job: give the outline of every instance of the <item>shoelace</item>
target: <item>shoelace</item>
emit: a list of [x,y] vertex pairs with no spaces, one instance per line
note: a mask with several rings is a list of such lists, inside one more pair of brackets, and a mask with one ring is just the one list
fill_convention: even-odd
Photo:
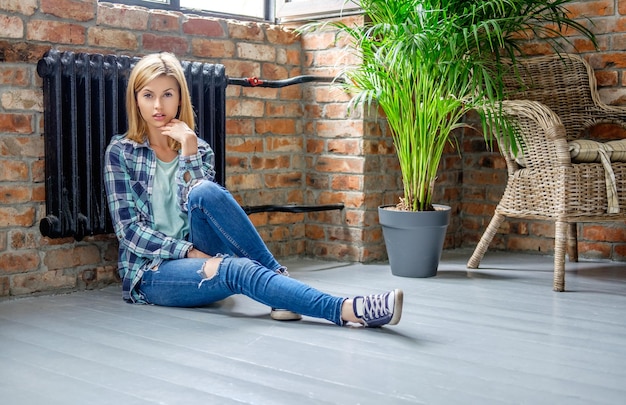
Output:
[[364,307],[363,309],[366,319],[376,319],[386,315],[389,311],[387,304],[388,302],[388,295],[376,295],[372,296],[365,297]]
[[290,277],[289,273],[287,269],[288,268],[284,266],[280,266],[276,271],[276,273],[289,277]]

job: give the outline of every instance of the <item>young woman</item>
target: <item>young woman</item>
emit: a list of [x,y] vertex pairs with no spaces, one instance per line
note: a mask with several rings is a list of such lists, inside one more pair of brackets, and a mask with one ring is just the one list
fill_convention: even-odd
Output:
[[207,143],[196,136],[193,111],[186,81],[180,62],[170,53],[145,55],[131,71],[126,96],[129,132],[113,139],[107,149],[105,159],[105,177],[109,208],[117,237],[120,243],[118,268],[123,282],[123,298],[129,302],[169,306],[192,307],[207,305],[235,294],[243,294],[272,308],[271,317],[280,320],[301,319],[299,314],[326,319],[340,326],[350,322],[372,327],[396,324],[400,320],[403,295],[398,289],[382,294],[347,298],[331,296],[289,277],[286,268],[280,265],[269,251],[245,213],[228,191],[214,182],[213,152]]

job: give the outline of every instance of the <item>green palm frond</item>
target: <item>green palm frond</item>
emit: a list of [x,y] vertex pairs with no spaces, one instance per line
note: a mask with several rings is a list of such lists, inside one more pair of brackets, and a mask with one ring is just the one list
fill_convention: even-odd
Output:
[[504,57],[514,60],[521,55],[524,38],[542,38],[558,52],[567,44],[566,30],[576,31],[596,44],[594,35],[584,24],[570,17],[566,7],[570,0],[359,0],[360,5],[367,17],[363,25],[349,26],[341,22],[312,23],[301,27],[301,32],[331,28],[350,38],[350,51],[358,54],[362,61],[359,66],[345,68],[343,86],[354,95],[350,105],[380,106],[385,113],[400,163],[404,187],[404,201],[414,210],[425,210],[432,206],[433,187],[444,148],[451,140],[451,132],[462,125],[462,118],[470,109],[479,112],[486,141],[492,143],[491,129],[496,128],[509,136],[502,140],[509,147],[516,147],[515,130],[506,120],[499,105],[504,93]]

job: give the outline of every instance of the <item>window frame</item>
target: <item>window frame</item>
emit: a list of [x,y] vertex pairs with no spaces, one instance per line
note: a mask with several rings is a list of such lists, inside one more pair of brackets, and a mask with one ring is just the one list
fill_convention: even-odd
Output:
[[[180,10],[180,0],[165,0],[161,1],[149,0],[110,0],[106,2],[118,3],[135,6],[139,6],[154,9]],[[103,2],[103,0],[98,0],[99,2]]]
[[276,0],[276,6],[275,15],[276,23],[286,23],[294,21],[298,21],[327,18],[360,14],[362,11],[356,0],[317,0],[313,1],[301,0]]
[[224,13],[217,11],[205,10],[189,9],[180,6],[180,0],[162,0],[166,2],[146,0],[97,0],[101,2],[118,3],[133,6],[139,6],[151,9],[161,9],[177,11],[184,13],[189,13],[226,18],[233,18],[241,20],[248,20],[266,22],[274,22],[275,0],[262,0],[265,4],[265,15],[261,18],[253,16],[234,14]]

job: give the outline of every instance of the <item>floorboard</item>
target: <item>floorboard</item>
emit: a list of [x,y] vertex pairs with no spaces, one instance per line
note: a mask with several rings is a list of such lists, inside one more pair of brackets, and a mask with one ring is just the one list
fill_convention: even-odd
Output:
[[118,285],[99,290],[0,301],[0,404],[348,404],[621,404],[626,396],[626,321],[626,263],[609,262],[567,263],[566,293],[552,292],[552,257],[488,252],[479,270],[469,271],[464,267],[470,251],[449,251],[445,253],[437,276],[426,280],[392,277],[387,264],[370,265],[303,260],[286,261],[292,276],[330,293],[345,296],[376,292],[399,287],[405,291],[404,313],[400,325],[371,330],[358,327],[338,327],[326,321],[305,317],[302,321],[281,323],[269,319],[267,308],[239,295],[205,308],[184,309],[124,304]]

